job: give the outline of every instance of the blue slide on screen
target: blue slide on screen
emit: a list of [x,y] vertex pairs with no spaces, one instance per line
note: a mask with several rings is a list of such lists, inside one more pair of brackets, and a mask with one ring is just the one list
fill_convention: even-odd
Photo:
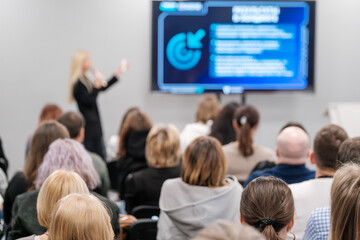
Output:
[[313,90],[314,34],[314,21],[315,3],[300,1],[265,1],[207,1],[203,2],[159,1],[153,1],[153,69],[152,90],[176,93],[202,93],[206,91],[220,91],[226,94],[248,91],[277,90]]

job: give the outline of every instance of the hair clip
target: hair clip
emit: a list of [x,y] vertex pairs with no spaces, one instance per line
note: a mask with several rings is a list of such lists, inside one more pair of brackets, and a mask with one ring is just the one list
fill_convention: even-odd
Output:
[[240,124],[243,125],[247,123],[247,117],[246,116],[242,116],[240,119]]

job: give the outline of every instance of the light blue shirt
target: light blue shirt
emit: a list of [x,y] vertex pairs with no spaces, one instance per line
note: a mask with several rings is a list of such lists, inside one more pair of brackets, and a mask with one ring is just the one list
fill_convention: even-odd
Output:
[[310,216],[307,222],[305,230],[304,240],[327,240],[330,230],[330,229],[331,207],[324,207],[322,208],[318,208],[311,212]]

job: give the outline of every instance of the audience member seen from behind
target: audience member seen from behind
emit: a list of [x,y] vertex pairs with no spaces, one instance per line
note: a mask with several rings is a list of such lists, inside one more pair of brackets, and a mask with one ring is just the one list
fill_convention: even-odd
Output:
[[224,220],[217,220],[217,221],[200,231],[196,237],[191,240],[265,240],[262,234],[260,234],[257,230],[252,227],[244,225],[239,225],[239,224]]
[[90,194],[83,194],[73,193],[61,199],[58,203],[53,213],[49,231],[49,240],[63,240],[67,239],[80,240],[86,239],[87,240],[114,240],[114,233],[110,223],[110,218],[107,209],[99,199]]
[[[62,198],[72,193],[89,193],[87,186],[83,179],[75,172],[70,172],[62,170],[57,170],[50,175],[45,181],[40,190],[38,194],[37,201],[37,217],[40,224],[43,228],[44,233],[41,235],[34,235],[20,239],[23,240],[44,240],[48,239],[48,230],[50,226],[51,220],[51,214],[55,207],[57,202]],[[30,222],[35,221],[36,223],[36,219],[29,219],[29,225],[31,224]],[[32,194],[37,195],[37,191],[33,191]]]
[[239,223],[238,213],[242,188],[235,177],[226,177],[226,161],[219,141],[211,137],[199,137],[190,144],[183,155],[181,178],[171,179],[166,180],[162,186],[159,204],[161,212],[158,227],[157,240],[172,239],[188,239],[194,237],[198,231],[207,226],[218,219],[223,219]]
[[[84,119],[80,113],[74,112],[66,112],[59,117],[58,121],[66,127],[69,132],[71,138],[79,143],[83,143],[84,138],[85,128],[84,130],[85,123]],[[110,181],[106,163],[98,154],[87,151],[91,157],[95,168],[100,177],[100,191],[101,195],[106,196],[108,191],[110,188]]]
[[32,139],[31,147],[25,163],[24,170],[16,173],[11,180],[6,191],[4,201],[4,219],[7,224],[10,224],[12,216],[12,207],[16,197],[17,196],[29,190],[35,189],[34,181],[37,176],[39,167],[43,161],[43,158],[48,150],[50,144],[57,139],[69,138],[69,134],[66,128],[61,124],[55,121],[51,120],[50,121],[46,121],[40,124],[34,133]]
[[276,154],[278,159],[277,162],[277,166],[267,169],[253,172],[245,183],[245,186],[252,180],[260,176],[273,176],[281,179],[290,184],[301,182],[315,178],[315,172],[310,170],[306,168],[305,164],[310,155],[310,139],[305,131],[298,127],[288,127],[281,131],[277,138],[277,143]]
[[249,105],[245,105],[239,107],[235,112],[232,123],[232,125],[236,132],[237,140],[222,147],[227,161],[227,174],[236,176],[240,182],[244,182],[249,176],[253,168],[260,162],[265,160],[274,161],[276,160],[275,153],[271,149],[263,147],[254,143],[254,136],[259,125],[259,113],[255,107]]
[[131,173],[142,169],[147,168],[145,153],[146,138],[152,126],[152,123],[148,116],[143,112],[137,109],[130,112],[124,120],[121,125],[119,132],[119,140],[120,138],[118,155],[117,174],[117,187],[119,191],[121,199],[124,199],[124,195],[125,191],[124,186],[127,175]]
[[[106,150],[107,156],[107,161],[111,162],[116,160],[119,147],[119,135],[117,134],[111,136],[107,144]],[[132,107],[128,109],[123,116],[121,123],[120,128],[121,129],[124,122],[129,113],[130,113],[133,111],[139,110],[139,108],[137,107]]]
[[153,127],[150,131],[146,143],[146,156],[149,167],[129,175],[126,181],[126,187],[125,198],[127,211],[130,213],[133,208],[140,205],[145,205],[158,206],[159,202],[160,193],[163,182],[167,179],[180,177],[180,168],[179,164],[180,152],[180,148],[179,133],[177,129],[174,125],[159,125]]
[[235,110],[239,107],[239,104],[235,102],[230,102],[222,108],[211,127],[211,133],[208,135],[214,137],[219,140],[222,145],[225,145],[231,142],[236,141],[236,134],[234,129],[232,125],[233,118]]
[[218,100],[216,96],[212,94],[206,94],[201,97],[197,107],[196,114],[196,118],[194,123],[190,123],[186,125],[181,133],[180,138],[181,153],[183,153],[188,145],[196,138],[202,136],[208,136],[211,131],[211,127],[220,110],[220,105]]
[[295,212],[293,197],[290,189],[286,183],[280,179],[271,176],[269,177],[260,177],[249,183],[245,188],[241,197],[240,212],[240,219],[242,223],[252,226],[259,230],[264,235],[267,240],[285,240],[288,232],[290,231],[294,223],[294,210]]
[[[329,206],[326,207],[318,208],[311,212],[310,216],[307,222],[304,235],[304,240],[319,239],[327,239],[330,231],[330,215],[332,214]],[[360,137],[346,139],[341,145],[338,152],[336,166],[337,169],[346,164],[355,164],[360,166]],[[331,190],[331,201],[333,201],[333,188],[336,180],[336,176],[339,171],[338,169],[335,174]],[[343,187],[347,188],[353,185],[346,183]],[[343,189],[344,190],[347,194],[347,189]],[[359,192],[358,189],[354,194]],[[341,205],[342,206],[345,202],[342,202]],[[343,176],[340,173],[339,176]],[[347,237],[343,239],[348,239]]]
[[338,151],[342,142],[346,140],[348,136],[344,129],[336,125],[331,124],[325,126],[318,131],[315,137],[313,147],[314,147],[313,151],[310,155],[310,159],[311,163],[316,165],[315,178],[310,180],[299,183],[289,185],[293,195],[295,204],[295,223],[292,232],[296,235],[297,239],[303,239],[306,223],[312,211],[317,208],[327,206],[330,202],[330,192],[331,186],[336,169],[336,162]]
[[[58,105],[54,104],[46,104],[42,109],[40,114],[38,122],[38,126],[42,123],[46,121],[53,120],[57,121],[60,115],[61,115],[63,111],[62,110]],[[26,147],[26,156],[28,155],[31,145],[32,138],[32,134],[28,139]]]
[[360,166],[357,164],[347,164],[336,172],[331,190],[331,216],[330,239],[335,240],[356,240],[360,239],[360,191]]
[[[95,189],[99,182],[99,177],[93,165],[91,158],[83,146],[79,143],[71,139],[58,139],[51,144],[48,151],[44,157],[43,162],[39,168],[37,177],[35,183],[36,188],[39,189],[47,178],[49,176],[55,171],[61,169],[78,173],[85,182],[90,190]],[[29,219],[36,219],[36,201],[37,193],[27,192],[17,197],[14,204],[13,213],[14,214],[9,235],[14,239],[21,237],[28,236],[32,234],[38,234],[39,230],[41,232],[42,228],[37,221],[29,221]],[[112,225],[116,236],[120,233],[119,223],[119,211],[115,203],[110,201],[99,194],[92,193],[110,208],[112,212]]]

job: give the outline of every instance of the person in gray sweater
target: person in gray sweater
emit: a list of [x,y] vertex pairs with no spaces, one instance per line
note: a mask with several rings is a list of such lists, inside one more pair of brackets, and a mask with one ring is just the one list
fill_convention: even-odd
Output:
[[214,138],[210,137],[199,137],[192,142],[184,152],[181,178],[171,179],[165,181],[162,187],[159,204],[161,212],[158,227],[157,240],[180,239],[190,239],[196,235],[198,231],[219,219],[223,219],[239,223],[239,210],[242,187],[234,176],[225,177],[226,167],[226,163],[224,155],[222,151],[220,142]]

